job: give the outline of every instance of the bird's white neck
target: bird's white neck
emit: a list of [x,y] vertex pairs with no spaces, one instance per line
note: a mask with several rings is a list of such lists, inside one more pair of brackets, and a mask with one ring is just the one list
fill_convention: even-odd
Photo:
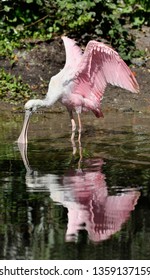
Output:
[[53,105],[58,99],[59,98],[51,98],[48,96],[47,96],[42,100],[40,100],[41,106],[42,107],[49,107]]
[[44,107],[49,107],[53,105],[58,99],[59,98],[51,98],[51,96],[47,96],[43,99],[36,99],[35,98],[34,103],[37,107],[37,108]]
[[60,80],[62,79],[62,75],[63,71],[60,72],[60,73],[52,77],[49,84],[48,91],[44,99],[37,99],[37,103],[38,107],[49,107],[51,106],[62,97],[63,91],[64,90],[62,84],[59,83],[59,78]]

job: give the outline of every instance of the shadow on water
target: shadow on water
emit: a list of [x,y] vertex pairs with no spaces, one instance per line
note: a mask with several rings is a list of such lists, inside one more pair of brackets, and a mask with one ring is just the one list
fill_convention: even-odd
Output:
[[[150,259],[149,247],[150,241],[149,232],[150,228],[149,215],[149,184],[150,180],[149,139],[148,119],[146,117],[120,114],[116,117],[108,115],[99,128],[96,122],[91,126],[91,120],[87,117],[82,139],[83,147],[75,140],[71,146],[68,129],[62,123],[67,121],[62,117],[58,126],[64,127],[63,131],[51,123],[44,121],[44,126],[38,135],[37,126],[42,121],[37,118],[31,127],[31,139],[28,146],[28,152],[26,146],[12,144],[12,135],[10,127],[6,130],[1,125],[0,164],[0,198],[1,202],[0,221],[0,242],[1,250],[0,259]],[[46,133],[46,129],[51,132],[49,137]],[[36,140],[32,140],[36,134]]]

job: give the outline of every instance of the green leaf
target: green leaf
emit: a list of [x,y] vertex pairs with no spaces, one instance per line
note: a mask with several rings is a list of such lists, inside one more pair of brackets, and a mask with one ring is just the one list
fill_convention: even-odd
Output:
[[33,0],[26,0],[27,3],[33,3]]
[[5,12],[9,12],[12,8],[6,5],[4,5],[4,10]]

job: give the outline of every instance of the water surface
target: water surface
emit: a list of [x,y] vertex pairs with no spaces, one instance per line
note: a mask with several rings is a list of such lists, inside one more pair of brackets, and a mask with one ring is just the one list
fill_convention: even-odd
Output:
[[0,120],[0,231],[0,259],[150,259],[150,209],[149,196],[150,174],[150,141],[149,115],[131,113],[105,112],[105,119],[97,119],[90,114],[83,116],[83,130],[80,147],[76,133],[74,142],[77,154],[73,155],[73,148],[70,139],[70,125],[68,115],[64,113],[54,113],[35,115],[30,122],[28,147],[18,146],[15,142],[20,133],[22,122],[22,116],[15,114],[6,119],[5,115],[1,113]]

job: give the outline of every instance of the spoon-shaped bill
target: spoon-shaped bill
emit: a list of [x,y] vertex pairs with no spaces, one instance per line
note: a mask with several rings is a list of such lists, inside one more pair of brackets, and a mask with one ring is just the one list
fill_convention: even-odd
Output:
[[27,110],[25,113],[24,123],[23,124],[22,130],[18,139],[17,142],[20,143],[24,144],[27,143],[27,133],[29,124],[29,120],[31,115],[31,111]]

